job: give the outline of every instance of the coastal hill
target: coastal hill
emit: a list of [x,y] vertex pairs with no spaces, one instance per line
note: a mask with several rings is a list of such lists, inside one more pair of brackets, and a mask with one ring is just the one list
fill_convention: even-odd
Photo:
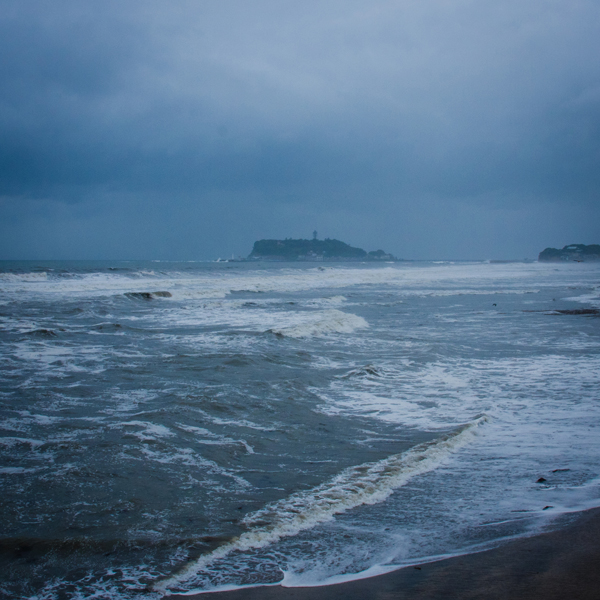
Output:
[[541,262],[551,262],[574,261],[581,262],[600,261],[600,245],[595,245],[572,244],[566,246],[561,249],[551,248],[547,248],[540,253],[538,259]]
[[282,240],[260,240],[255,242],[251,253],[248,257],[249,260],[256,260],[305,261],[392,261],[397,260],[394,256],[381,250],[367,252],[361,248],[353,247],[341,241],[327,238],[323,240],[315,239],[288,239]]

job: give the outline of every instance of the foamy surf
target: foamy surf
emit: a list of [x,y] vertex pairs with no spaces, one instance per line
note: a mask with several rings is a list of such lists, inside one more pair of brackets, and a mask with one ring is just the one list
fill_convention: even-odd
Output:
[[294,325],[269,329],[269,332],[286,337],[300,338],[314,336],[321,336],[333,333],[351,333],[359,329],[368,328],[368,323],[364,318],[350,313],[347,313],[334,309],[312,313],[308,313],[309,317],[301,323]]
[[[3,263],[0,275],[1,453],[5,539],[52,540],[34,546],[35,569],[19,554],[7,554],[1,589],[10,597],[137,598],[152,586],[245,533],[244,544],[268,545],[244,551],[233,549],[172,589],[185,593],[270,584],[304,586],[362,577],[380,567],[417,564],[429,558],[461,553],[530,533],[558,513],[600,504],[598,425],[600,421],[600,332],[592,312],[598,304],[600,264],[435,264],[406,262],[393,265],[365,264],[326,265],[325,272],[311,264],[58,263]],[[367,477],[375,462],[447,433],[483,414],[491,416],[474,442],[462,448],[440,467],[416,476],[381,502],[343,511],[361,500],[358,490],[329,491],[316,489],[354,465],[368,465],[335,486],[361,481],[370,502],[395,483],[384,476],[379,491]],[[328,521],[326,499],[335,513]],[[22,270],[46,273],[31,276]]]
[[242,552],[265,547],[283,538],[292,536],[330,520],[335,516],[362,505],[371,505],[383,502],[397,489],[415,477],[438,468],[454,453],[474,439],[479,426],[489,419],[483,415],[436,440],[418,445],[403,453],[390,456],[380,461],[360,465],[346,469],[329,481],[308,491],[294,494],[247,516],[242,522],[251,529],[188,565],[178,573],[154,585],[154,590],[165,593],[188,581],[215,561],[225,558],[234,551]]

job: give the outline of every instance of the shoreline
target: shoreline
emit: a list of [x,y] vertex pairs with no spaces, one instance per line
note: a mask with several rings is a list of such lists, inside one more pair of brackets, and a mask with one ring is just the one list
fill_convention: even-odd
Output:
[[164,597],[169,599],[220,600],[462,600],[476,599],[497,600],[600,600],[600,508],[593,508],[577,514],[574,521],[567,523],[560,529],[514,540],[493,549],[406,567],[384,574],[332,585],[312,587],[282,587],[278,585],[242,588],[236,590],[188,595],[170,595]]

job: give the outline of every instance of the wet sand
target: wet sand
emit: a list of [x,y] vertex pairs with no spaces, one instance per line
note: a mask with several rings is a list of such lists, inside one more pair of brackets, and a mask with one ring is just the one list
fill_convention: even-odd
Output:
[[[185,597],[200,600],[466,600],[474,599],[509,600],[600,600],[600,509],[594,509],[579,514],[575,520],[560,530],[510,542],[492,550],[405,568],[383,575],[351,582],[328,586],[305,588],[283,588],[279,586],[242,589],[228,592],[211,593]],[[181,600],[183,596],[169,596]]]

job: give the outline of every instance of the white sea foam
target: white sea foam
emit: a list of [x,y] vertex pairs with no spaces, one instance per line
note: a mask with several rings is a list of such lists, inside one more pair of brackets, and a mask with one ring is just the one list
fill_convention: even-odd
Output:
[[254,449],[243,439],[238,440],[211,432],[204,428],[186,425],[179,423],[178,427],[183,430],[201,436],[195,440],[198,442],[205,445],[242,445],[249,454],[254,454]]
[[139,273],[135,276],[121,273],[91,273],[68,278],[49,278],[46,273],[4,274],[0,278],[0,291],[21,296],[25,293],[59,295],[70,297],[91,297],[151,292],[157,290],[169,291],[173,300],[211,299],[226,298],[230,293],[243,292],[266,293],[291,293],[313,290],[337,289],[361,285],[385,285],[404,294],[436,295],[484,293],[480,289],[485,287],[506,293],[525,293],[545,284],[549,269],[547,265],[535,263],[527,264],[493,265],[477,263],[456,265],[405,266],[400,263],[392,266],[374,266],[370,268],[334,267],[324,269],[285,269],[261,270],[230,273],[222,272],[217,276],[203,272],[187,273]]
[[126,413],[130,413],[137,410],[140,406],[155,399],[158,394],[153,391],[144,389],[138,390],[130,390],[126,393],[116,390],[111,391],[110,397],[114,405],[98,411],[108,415],[116,415]]
[[226,425],[231,426],[251,429],[259,431],[274,431],[278,428],[283,427],[283,424],[279,423],[274,423],[270,426],[260,425],[246,419],[227,419],[215,416],[198,409],[198,413],[213,423],[219,425]]
[[[98,364],[94,369],[90,367],[89,362],[102,363],[106,357],[105,349],[93,345],[75,347],[70,345],[56,344],[49,342],[36,340],[16,343],[13,347],[13,355],[30,363],[37,363],[38,374],[42,371],[50,373],[54,376],[62,376],[68,373],[77,372],[92,372],[99,373],[103,371],[103,367]],[[84,366],[80,364],[84,362],[89,363]]]
[[[174,307],[156,314],[148,315],[147,319],[161,327],[168,325],[200,327],[199,326],[236,328],[239,332],[268,332],[287,337],[300,338],[329,335],[337,333],[346,334],[368,327],[368,322],[363,317],[336,309],[314,310],[292,310],[275,307],[267,311],[262,307],[268,303],[261,302],[259,307],[247,306],[247,303],[236,300],[229,302],[218,302],[203,303],[201,307],[187,308]],[[211,333],[199,333],[199,334],[175,337],[165,334],[179,344],[184,343],[193,347],[216,346],[233,343],[231,339],[220,339]],[[248,341],[242,338],[234,340],[236,345],[255,345],[255,340]]]
[[20,467],[0,467],[0,474],[9,475],[16,475],[28,473],[37,471],[37,469],[28,468]]
[[340,295],[335,295],[337,296],[326,297],[312,300],[307,302],[307,306],[324,307],[338,306],[342,305],[347,302],[347,297]]
[[353,314],[343,312],[335,309],[312,313],[305,313],[297,318],[302,321],[297,324],[281,327],[274,327],[269,330],[270,332],[288,337],[300,338],[305,337],[326,335],[332,333],[351,333],[358,329],[368,328],[368,324],[364,318]]
[[47,281],[48,277],[47,272],[31,272],[27,273],[0,273],[0,281],[9,282],[34,282]]
[[45,443],[41,440],[31,439],[27,438],[13,437],[4,437],[0,439],[0,445],[7,447],[10,447],[21,444],[28,445],[33,449],[43,445]]
[[27,422],[33,422],[40,425],[52,425],[64,420],[62,417],[52,416],[40,414],[33,414],[29,411],[18,411],[20,416],[18,421]]
[[404,485],[413,478],[439,467],[454,453],[473,439],[477,428],[488,419],[482,416],[435,441],[419,445],[401,454],[390,456],[383,460],[346,469],[331,480],[306,492],[300,492],[245,517],[244,523],[252,529],[188,565],[179,573],[155,585],[154,589],[165,592],[191,579],[214,561],[224,558],[234,551],[244,551],[265,547],[285,537],[292,536],[330,520],[337,514],[343,513],[359,506],[376,504],[384,501],[398,488]]
[[[367,365],[331,382],[328,394],[314,389],[323,399],[322,411],[331,415],[341,414],[366,415],[391,423],[433,431],[463,422],[480,412],[509,414],[513,411],[530,411],[533,417],[542,399],[546,407],[563,414],[585,404],[591,410],[595,399],[593,392],[600,384],[600,358],[588,357],[566,359],[558,355],[544,355],[524,361],[516,359],[453,361],[429,364],[416,370],[408,364]],[[578,405],[571,407],[563,399],[565,382],[579,386]],[[597,347],[597,342],[593,340],[587,346]],[[361,373],[366,376],[352,377]]]
[[[200,455],[189,448],[173,448],[167,451],[153,450],[149,447],[143,447],[140,449],[145,461],[151,461],[165,465],[169,465],[182,464],[191,467],[198,468],[210,474],[228,478],[236,483],[239,488],[247,488],[251,487],[250,483],[245,479],[228,469],[221,467],[215,462],[204,458]],[[217,482],[210,481],[210,486],[216,491]],[[227,493],[232,490],[221,489],[223,493]],[[122,458],[127,458],[124,454]]]
[[114,425],[114,427],[141,427],[143,431],[138,431],[131,434],[137,437],[142,441],[154,440],[158,438],[171,437],[175,435],[172,431],[165,426],[148,422],[134,420]]
[[587,304],[595,308],[600,308],[600,287],[598,287],[593,289],[590,293],[568,298],[564,299],[568,301],[573,301],[581,303]]

